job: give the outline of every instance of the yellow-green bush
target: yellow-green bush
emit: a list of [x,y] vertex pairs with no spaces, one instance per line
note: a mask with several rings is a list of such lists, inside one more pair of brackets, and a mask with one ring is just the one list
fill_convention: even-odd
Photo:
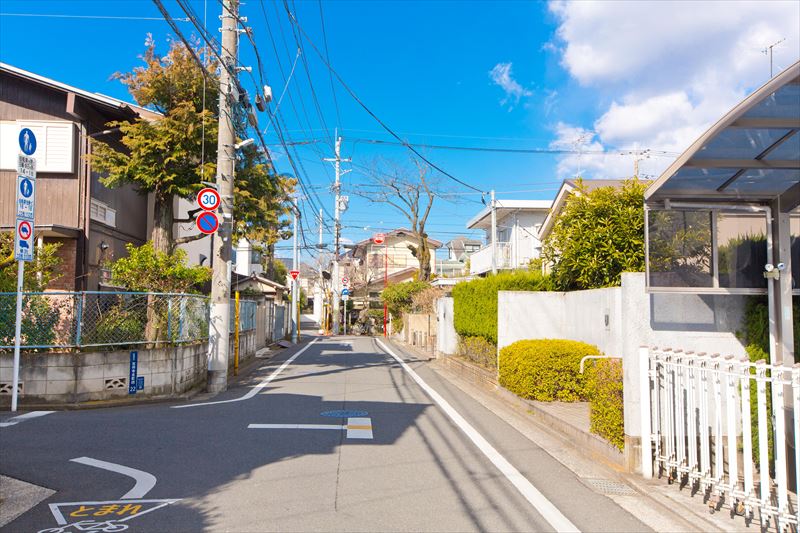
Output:
[[496,346],[487,341],[482,337],[459,337],[457,350],[457,354],[461,357],[465,358],[485,368],[493,370],[497,368],[497,361]]
[[500,355],[499,383],[505,388],[523,398],[541,401],[557,401],[572,402],[586,399],[585,375],[579,373],[579,366],[582,356],[600,354],[597,347],[582,342],[556,339],[518,341],[502,349]]
[[587,368],[587,383],[586,390],[591,403],[590,408],[590,431],[602,437],[621,450],[624,448],[623,382],[622,360],[616,359],[603,359],[598,360]]

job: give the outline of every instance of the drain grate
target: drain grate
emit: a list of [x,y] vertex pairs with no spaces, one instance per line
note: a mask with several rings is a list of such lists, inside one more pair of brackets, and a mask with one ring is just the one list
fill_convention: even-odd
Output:
[[606,479],[594,478],[589,478],[581,480],[591,488],[603,494],[610,495],[621,495],[625,496],[630,495],[637,495],[636,491],[624,483]]

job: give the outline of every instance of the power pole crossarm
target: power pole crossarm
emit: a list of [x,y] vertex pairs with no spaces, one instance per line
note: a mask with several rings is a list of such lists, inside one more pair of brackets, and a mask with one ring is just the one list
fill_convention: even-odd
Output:
[[235,159],[235,139],[233,117],[231,106],[233,91],[237,84],[235,67],[237,63],[238,45],[238,0],[222,0],[222,42],[221,51],[222,67],[220,71],[218,154],[217,164],[216,187],[222,201],[218,211],[221,221],[217,237],[213,241],[212,249],[213,265],[210,309],[208,355],[208,376],[207,387],[209,392],[219,392],[227,389],[227,378],[229,354],[230,319],[230,290],[234,183]]

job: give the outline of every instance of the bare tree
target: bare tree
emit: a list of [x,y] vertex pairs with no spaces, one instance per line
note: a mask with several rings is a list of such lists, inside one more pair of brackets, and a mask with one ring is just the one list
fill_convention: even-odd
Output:
[[369,177],[375,188],[357,190],[356,194],[376,203],[388,204],[404,215],[409,220],[411,232],[418,244],[407,246],[419,263],[419,280],[428,281],[431,276],[431,253],[425,226],[433,204],[435,195],[431,180],[428,174],[431,168],[413,158],[416,169],[412,170],[394,163],[375,163]]

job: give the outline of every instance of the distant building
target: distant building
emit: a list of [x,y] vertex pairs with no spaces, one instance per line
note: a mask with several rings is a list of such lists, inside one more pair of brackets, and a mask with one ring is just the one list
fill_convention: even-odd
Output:
[[457,277],[462,276],[466,273],[469,257],[480,250],[482,246],[482,241],[475,239],[471,239],[463,236],[459,236],[444,244],[447,254],[447,258],[438,260],[437,262],[435,274],[440,277]]
[[[411,231],[403,228],[385,233],[385,242],[379,245],[374,243],[371,238],[356,243],[340,261],[345,275],[349,277],[352,297],[355,306],[365,307],[370,301],[380,303],[380,292],[383,288],[385,277],[389,284],[410,281],[416,276],[419,270],[419,263],[409,247],[417,245],[417,239]],[[436,272],[436,250],[443,246],[440,241],[428,238],[431,257],[430,261],[432,274]]]
[[116,148],[123,149],[118,130],[106,128],[109,121],[132,121],[140,117],[157,120],[161,115],[127,102],[77,88],[0,62],[0,231],[12,231],[15,223],[16,173],[19,131],[21,127],[31,128],[37,139],[36,217],[34,223],[34,234],[37,247],[47,243],[60,243],[61,275],[49,288],[65,290],[98,290],[109,275],[102,267],[106,261],[126,256],[126,244],[141,245],[148,240],[153,208],[146,195],[139,194],[133,185],[126,185],[111,190],[100,183],[100,175],[94,171],[86,156],[90,151],[90,138],[101,139]]
[[[498,270],[509,269],[526,268],[531,260],[539,257],[541,253],[541,243],[537,234],[553,203],[548,200],[496,200],[496,222],[495,265]],[[484,230],[486,234],[486,245],[469,257],[470,263],[469,274],[474,275],[486,274],[492,270],[491,206],[487,206],[467,223],[467,229]]]

